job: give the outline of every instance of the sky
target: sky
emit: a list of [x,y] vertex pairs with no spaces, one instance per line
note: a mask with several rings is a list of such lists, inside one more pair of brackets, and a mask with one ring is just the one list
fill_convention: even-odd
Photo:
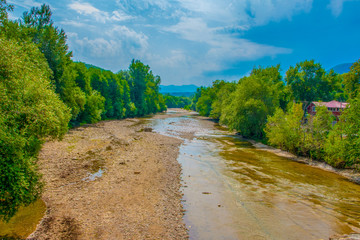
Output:
[[301,61],[313,59],[327,69],[342,63],[351,63],[357,61],[360,57],[360,0],[354,0],[108,0],[104,1],[94,0],[7,0],[16,7],[9,17],[14,20],[20,17],[33,6],[40,6],[44,3],[50,5],[55,25],[64,29],[67,35],[69,48],[73,53],[73,60],[85,62],[116,72],[120,70],[128,69],[132,59],[137,59],[150,66],[154,74],[160,76],[163,85],[177,85],[194,84],[198,86],[209,86],[216,79],[234,81],[249,74],[255,66],[270,66],[280,64],[283,75],[289,67]]

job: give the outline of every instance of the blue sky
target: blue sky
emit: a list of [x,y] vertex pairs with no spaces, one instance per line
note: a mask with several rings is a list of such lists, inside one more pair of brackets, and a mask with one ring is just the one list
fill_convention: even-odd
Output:
[[74,56],[74,60],[90,63],[116,72],[129,66],[131,59],[139,59],[150,66],[154,73],[161,76],[162,84],[167,85],[173,84],[178,85],[186,84],[209,85],[216,79],[222,79],[232,81],[248,74],[255,65],[267,66],[280,64],[284,73],[288,67],[306,59],[312,59],[321,63],[326,70],[340,63],[354,62],[360,58],[360,1],[356,0],[156,0],[109,0],[105,1],[91,0],[50,0],[46,1],[34,0],[7,0],[16,7],[10,18],[16,19],[33,6],[39,6],[44,2],[52,7],[54,24],[64,29],[68,37],[68,44]]

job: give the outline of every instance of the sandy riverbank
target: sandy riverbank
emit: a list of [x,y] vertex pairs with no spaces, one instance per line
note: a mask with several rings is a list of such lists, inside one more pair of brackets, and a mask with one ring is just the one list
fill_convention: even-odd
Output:
[[37,229],[30,237],[36,239],[188,239],[188,234],[183,221],[183,211],[181,202],[180,181],[181,165],[176,161],[181,140],[161,135],[156,133],[143,131],[144,127],[140,119],[129,119],[117,121],[106,121],[91,125],[70,130],[62,141],[48,142],[44,145],[39,157],[39,167],[46,185],[43,198],[47,206],[47,212]]

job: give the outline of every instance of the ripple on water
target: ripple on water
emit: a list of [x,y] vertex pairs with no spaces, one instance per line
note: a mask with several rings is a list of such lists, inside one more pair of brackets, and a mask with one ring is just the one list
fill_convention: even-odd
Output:
[[173,117],[166,119],[158,119],[150,123],[155,131],[165,135],[177,137],[183,131],[195,131],[195,138],[187,141],[181,145],[178,160],[182,165],[183,171],[183,179],[187,184],[182,189],[184,195],[183,204],[186,211],[184,219],[189,229],[190,239],[327,239],[335,233],[343,234],[360,231],[360,186],[350,182],[334,173],[328,172],[256,149],[248,142],[221,129],[214,128],[196,118]]

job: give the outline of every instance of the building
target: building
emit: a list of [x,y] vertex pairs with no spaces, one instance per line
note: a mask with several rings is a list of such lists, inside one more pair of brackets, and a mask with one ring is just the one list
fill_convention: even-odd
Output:
[[332,112],[332,114],[336,117],[337,121],[339,117],[348,104],[349,103],[344,102],[340,102],[333,100],[334,101],[326,102],[311,102],[307,108],[307,113],[313,116],[316,115],[316,108],[319,106],[325,106],[327,107],[328,111]]

